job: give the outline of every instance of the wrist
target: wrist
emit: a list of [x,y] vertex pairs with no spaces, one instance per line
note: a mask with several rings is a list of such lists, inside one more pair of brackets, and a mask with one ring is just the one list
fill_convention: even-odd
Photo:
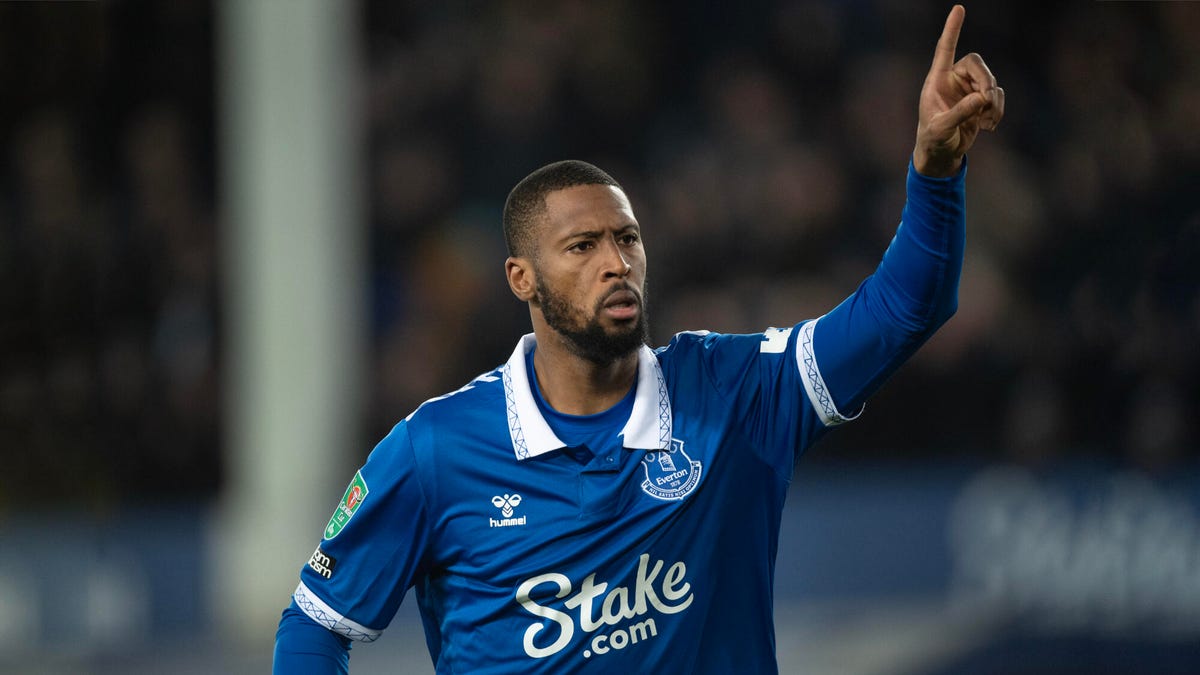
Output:
[[913,150],[912,159],[914,169],[923,176],[935,178],[946,178],[957,174],[961,168],[963,161],[963,156],[938,156],[919,147]]

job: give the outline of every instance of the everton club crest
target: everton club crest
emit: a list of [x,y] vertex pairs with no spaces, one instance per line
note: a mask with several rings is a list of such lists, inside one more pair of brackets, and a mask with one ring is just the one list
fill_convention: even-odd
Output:
[[693,491],[698,484],[701,476],[702,466],[701,462],[692,460],[683,450],[684,441],[672,438],[669,450],[647,452],[642,461],[646,477],[641,486],[644,492],[655,498],[663,500],[681,500]]

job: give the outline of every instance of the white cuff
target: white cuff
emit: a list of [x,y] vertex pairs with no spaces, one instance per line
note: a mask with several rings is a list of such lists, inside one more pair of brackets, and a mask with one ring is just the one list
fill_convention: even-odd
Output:
[[861,407],[853,416],[844,416],[838,410],[821,375],[813,349],[813,336],[815,327],[819,319],[802,324],[797,339],[796,356],[799,373],[810,402],[824,425],[828,427],[838,425],[855,419],[863,412]]
[[345,617],[333,609],[308,589],[304,583],[300,582],[293,596],[299,608],[313,620],[332,631],[350,639],[363,642],[373,642],[381,635],[382,631],[366,627]]

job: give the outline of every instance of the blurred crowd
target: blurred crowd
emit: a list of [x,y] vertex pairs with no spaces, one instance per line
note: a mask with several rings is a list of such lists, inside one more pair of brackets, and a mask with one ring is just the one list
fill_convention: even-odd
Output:
[[5,146],[0,186],[0,400],[0,512],[14,508],[48,510],[84,503],[100,510],[122,503],[212,495],[219,484],[219,310],[214,193],[212,11],[206,3],[9,3],[0,8],[0,85],[5,101],[0,113]]
[[[599,164],[626,186],[647,240],[652,338],[661,345],[679,330],[755,331],[821,315],[850,293],[873,269],[899,221],[919,90],[947,7],[894,0],[717,3],[586,1],[418,3],[363,0],[360,18],[369,210],[369,407],[364,411],[361,453],[424,399],[456,388],[505,359],[529,320],[503,281],[500,209],[508,189],[533,168],[569,156]],[[865,418],[827,438],[813,453],[841,459],[970,458],[1040,464],[1090,457],[1161,472],[1196,460],[1200,428],[1200,166],[1200,5],[1189,3],[1095,3],[1042,6],[991,2],[969,7],[959,52],[980,51],[1007,91],[1007,115],[998,133],[983,135],[969,158],[967,255],[957,316],[869,404]],[[222,331],[216,148],[213,5],[195,2],[0,7],[0,74],[8,100],[0,112],[6,144],[0,193],[0,509],[54,487],[56,501],[107,505],[147,498],[210,497],[220,485]]]

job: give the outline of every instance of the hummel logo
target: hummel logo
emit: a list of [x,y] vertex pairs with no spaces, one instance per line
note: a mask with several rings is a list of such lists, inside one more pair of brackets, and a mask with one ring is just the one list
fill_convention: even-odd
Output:
[[494,496],[491,503],[496,507],[502,509],[503,516],[507,518],[513,516],[513,508],[517,506],[521,503],[522,499],[519,494],[509,495],[505,494],[502,496]]
[[494,507],[501,509],[503,519],[499,520],[493,518],[489,518],[489,523],[490,527],[503,527],[526,524],[526,516],[513,517],[515,508],[522,502],[522,497],[518,494],[505,494],[502,496],[494,496],[491,501]]

